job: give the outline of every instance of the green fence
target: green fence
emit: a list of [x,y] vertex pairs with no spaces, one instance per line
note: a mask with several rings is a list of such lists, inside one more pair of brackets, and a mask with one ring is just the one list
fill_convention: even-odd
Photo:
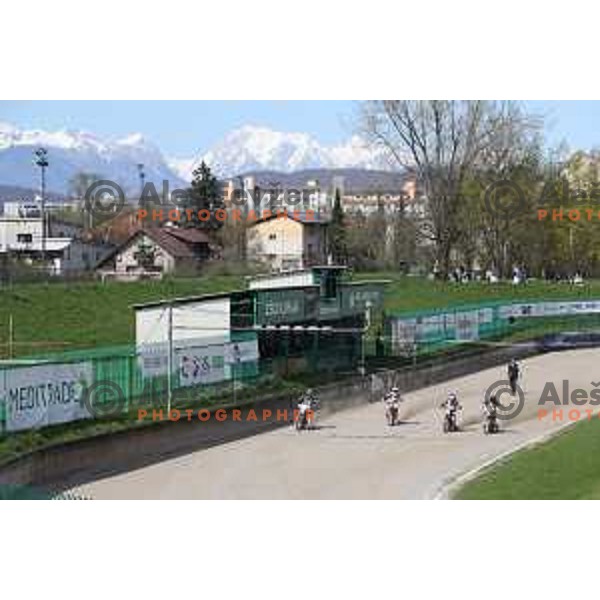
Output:
[[[172,408],[221,403],[278,389],[310,377],[327,372],[356,372],[362,357],[361,332],[322,332],[290,329],[286,331],[261,332],[237,331],[232,334],[233,340],[227,344],[207,344],[201,340],[180,345],[174,344],[170,362],[167,348],[163,346],[140,349],[132,345],[44,355],[0,363],[0,431],[5,434],[90,417],[79,412],[93,405],[92,417],[113,417],[119,414],[132,415],[139,407],[166,408],[170,399]],[[264,352],[271,336],[277,341],[276,352]],[[20,411],[29,416],[20,424],[14,415]],[[238,346],[239,360],[232,356],[233,345]],[[66,399],[78,404],[78,409],[68,406]],[[168,371],[169,362],[172,366],[170,377]],[[47,408],[52,401],[54,408]],[[93,388],[94,396],[88,396]]]
[[578,301],[561,300],[549,301],[520,301],[503,301],[474,305],[464,305],[442,309],[387,315],[385,326],[388,353],[395,356],[408,356],[414,354],[427,354],[465,343],[487,343],[516,341],[554,332],[600,330],[600,300]]
[[[0,425],[3,435],[98,416],[114,418],[116,414],[132,415],[142,407],[165,408],[170,399],[172,407],[209,406],[310,385],[360,371],[362,367],[396,367],[415,360],[416,356],[463,349],[469,344],[511,343],[551,332],[600,329],[600,300],[585,301],[517,302],[499,302],[385,316],[382,331],[379,320],[374,320],[368,335],[351,319],[346,323],[340,321],[328,331],[301,327],[263,331],[234,331],[232,340],[227,346],[199,341],[175,346],[170,361],[165,346],[142,351],[132,345],[39,356],[0,363]],[[85,393],[97,385],[101,390],[93,399],[94,412],[84,401]],[[102,389],[103,384],[118,390],[118,412],[114,413],[115,395]],[[371,301],[367,295],[354,298],[353,302]]]

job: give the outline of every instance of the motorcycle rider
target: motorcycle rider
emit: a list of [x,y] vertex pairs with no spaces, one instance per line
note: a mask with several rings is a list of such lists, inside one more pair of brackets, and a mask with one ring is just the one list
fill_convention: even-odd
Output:
[[307,422],[314,417],[314,411],[316,408],[317,401],[316,400],[316,396],[312,388],[308,388],[302,396],[301,396],[297,407],[298,411],[298,421],[303,422],[306,417]]
[[447,414],[453,417],[456,413],[460,407],[458,400],[457,393],[455,392],[449,392],[447,399],[441,406],[446,408],[446,414]]
[[390,391],[385,394],[383,400],[385,405],[386,411],[386,417],[388,418],[388,422],[391,422],[391,416],[394,411],[396,415],[396,420],[398,413],[399,409],[399,405],[402,401],[399,388],[395,386],[390,389]]
[[520,373],[520,367],[516,359],[514,357],[510,362],[507,368],[508,376],[510,384],[512,394],[514,395],[516,392],[516,388],[518,381]]
[[495,393],[488,398],[484,398],[483,405],[483,410],[486,415],[490,415],[495,416],[497,415],[497,410],[499,403],[497,399]]
[[456,415],[458,411],[461,407],[458,400],[457,393],[455,392],[449,392],[446,401],[442,402],[442,407],[446,409],[445,417],[448,423],[453,423],[456,428],[456,419]]
[[493,426],[497,431],[497,414],[499,403],[495,394],[488,398],[484,398],[482,409],[485,418],[489,425],[493,425]]

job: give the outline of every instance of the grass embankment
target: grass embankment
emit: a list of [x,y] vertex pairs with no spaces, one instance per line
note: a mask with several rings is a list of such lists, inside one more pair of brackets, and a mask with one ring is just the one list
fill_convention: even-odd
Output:
[[112,282],[103,284],[99,282],[20,284],[0,288],[0,358],[8,357],[9,318],[12,314],[14,337],[13,356],[19,356],[78,349],[120,345],[134,342],[134,315],[130,305],[168,298],[221,292],[242,288],[243,278],[235,276],[220,276],[211,278],[173,279],[125,283]]
[[[9,315],[13,317],[14,333],[13,353],[15,357],[98,347],[115,346],[134,342],[134,317],[131,305],[160,299],[229,291],[244,288],[243,278],[236,276],[215,276],[190,279],[173,279],[126,283],[85,282],[72,284],[57,282],[41,284],[19,284],[0,288],[0,359],[8,356]],[[405,277],[395,273],[358,273],[355,279],[391,279],[386,295],[385,308],[388,314],[501,300],[564,299],[600,298],[600,281],[593,281],[581,287],[534,282],[520,288],[506,283],[491,285],[483,283],[457,284],[429,281],[422,278]],[[84,421],[6,436],[0,440],[0,462],[46,445],[132,427],[131,419],[119,419],[112,421]],[[299,382],[278,380],[276,388],[280,391],[292,390]],[[557,324],[546,323],[535,329],[536,334],[555,329]],[[258,397],[266,389],[244,390],[245,398]],[[515,331],[514,336],[532,336],[532,331]],[[221,396],[216,402],[224,401]]]
[[472,282],[467,284],[433,281],[422,278],[401,276],[397,274],[383,272],[379,273],[357,274],[355,279],[388,279],[392,280],[386,291],[385,308],[389,312],[420,310],[430,310],[458,305],[467,305],[505,300],[510,301],[587,299],[600,298],[600,280],[592,280],[581,286],[575,286],[564,283],[551,283],[543,281],[532,281],[522,286],[515,286],[507,282],[492,284],[481,282]]
[[[104,284],[98,282],[30,284],[19,284],[0,288],[0,359],[8,356],[9,316],[13,318],[14,336],[13,357],[78,349],[120,345],[134,342],[134,316],[130,305],[167,298],[229,291],[244,288],[243,278],[236,276],[214,276],[189,279],[174,279],[125,283],[112,282]],[[392,281],[386,292],[385,309],[389,313],[438,308],[498,300],[573,299],[600,298],[600,281],[592,281],[581,287],[535,281],[523,287],[505,283],[490,285],[485,283],[453,284],[383,272],[379,273],[357,274],[356,279],[388,279]]]
[[474,480],[466,484],[453,496],[458,499],[492,500],[496,499],[600,499],[600,420],[593,419],[579,423],[555,438],[536,447],[518,452],[505,461],[485,472]]

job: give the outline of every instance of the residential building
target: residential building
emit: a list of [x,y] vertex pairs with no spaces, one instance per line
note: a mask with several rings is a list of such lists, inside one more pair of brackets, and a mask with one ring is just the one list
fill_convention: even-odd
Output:
[[281,210],[265,218],[259,219],[250,226],[247,237],[247,259],[266,264],[274,271],[279,271],[293,269],[302,269],[312,265],[323,264],[327,263],[327,226],[329,222],[329,218],[312,211],[296,212]]
[[27,263],[32,263],[44,260],[45,268],[52,274],[61,274],[61,262],[64,252],[68,247],[72,240],[66,237],[52,237],[44,233],[43,221],[41,217],[35,217],[3,215],[0,218],[0,255],[7,255]]
[[69,275],[90,270],[114,247],[91,232],[85,232],[82,227],[70,222],[65,222],[54,216],[46,214],[45,224],[45,237],[40,205],[33,203],[25,203],[11,202],[4,205],[5,212],[0,218],[0,253],[30,264],[44,265],[44,269],[54,276]]
[[134,280],[146,278],[161,278],[166,274],[181,272],[197,273],[211,254],[209,239],[205,232],[195,229],[185,229],[172,226],[141,228],[132,233],[127,240],[97,264],[96,271],[103,279],[112,278],[123,280]]
[[408,216],[421,217],[424,210],[423,204],[418,197],[415,179],[407,178],[401,189],[392,189],[386,190],[378,189],[350,190],[341,192],[342,209],[350,215],[360,213],[367,216],[379,212],[388,215],[397,214],[401,212]]

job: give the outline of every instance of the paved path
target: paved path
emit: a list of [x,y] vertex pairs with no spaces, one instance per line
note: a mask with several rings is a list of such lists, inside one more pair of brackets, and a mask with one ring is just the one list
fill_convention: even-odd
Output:
[[[495,368],[407,394],[401,409],[402,424],[392,428],[386,426],[382,404],[366,405],[336,414],[320,421],[318,430],[299,433],[288,427],[218,446],[131,472],[83,485],[76,491],[97,499],[145,498],[252,499],[356,499],[432,498],[436,496],[444,483],[513,448],[559,428],[565,421],[538,420],[538,399],[546,381],[554,381],[560,393],[563,379],[569,379],[571,388],[592,389],[592,381],[600,381],[600,350],[594,349],[543,355],[524,361],[525,408],[516,419],[503,423],[503,433],[484,437],[481,427],[481,400],[488,385],[506,377],[505,367]],[[463,409],[461,433],[445,435],[441,432],[441,411],[435,409],[452,389],[457,390]]]

